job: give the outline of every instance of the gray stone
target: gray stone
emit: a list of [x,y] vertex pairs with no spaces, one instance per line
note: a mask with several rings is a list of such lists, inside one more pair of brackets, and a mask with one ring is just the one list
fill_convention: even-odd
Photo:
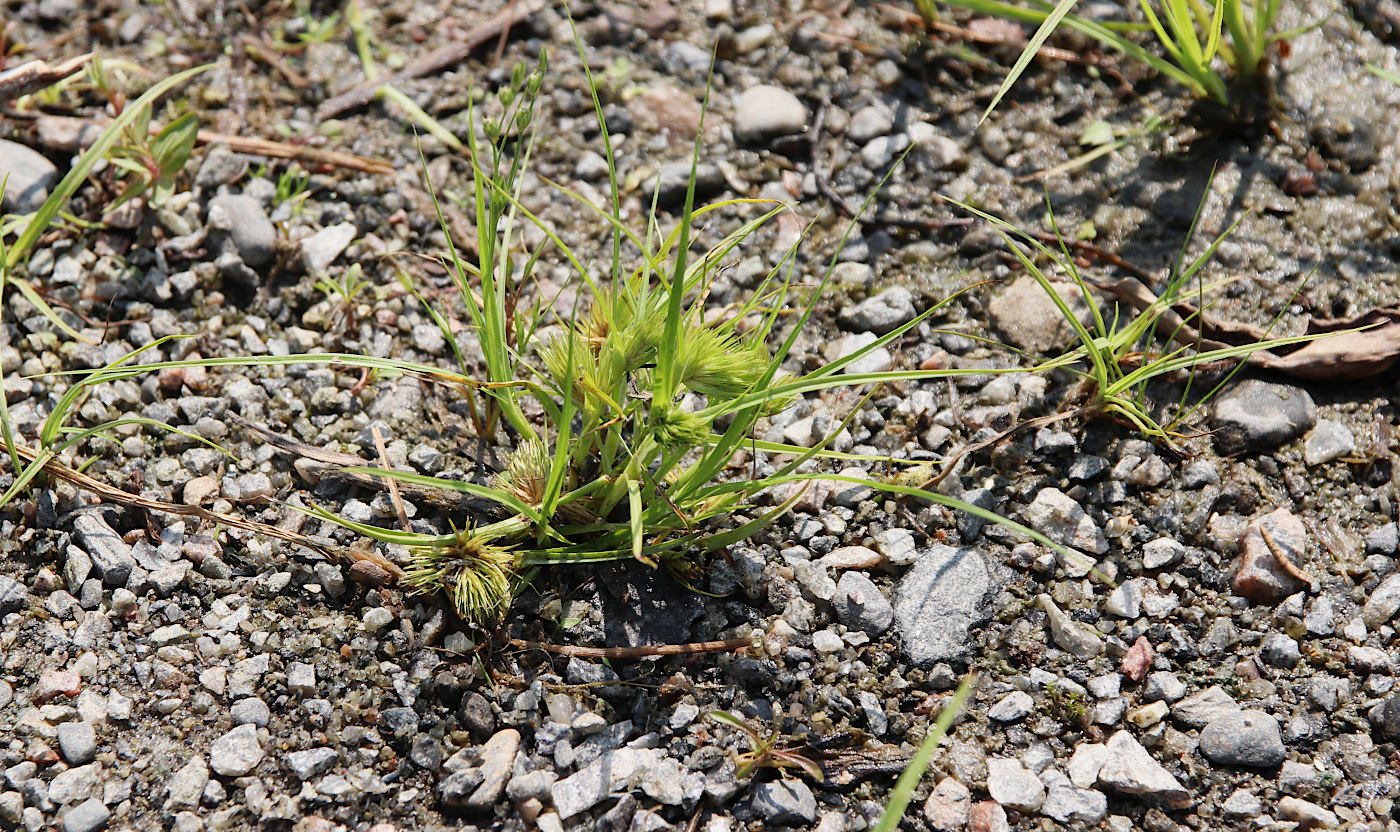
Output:
[[1042,777],[1046,785],[1046,795],[1039,813],[1063,823],[1081,822],[1087,824],[1097,824],[1107,813],[1107,799],[1103,792],[1090,788],[1076,788],[1067,776],[1051,768]]
[[1245,710],[1214,717],[1200,733],[1200,751],[1215,764],[1260,767],[1271,767],[1279,765],[1285,759],[1286,751],[1281,738],[1278,721],[1271,714],[1256,710]]
[[264,752],[257,736],[257,728],[249,723],[238,726],[216,739],[210,746],[210,769],[220,776],[233,777],[241,777],[253,771],[263,758]]
[[93,797],[70,809],[63,817],[63,824],[64,832],[96,832],[106,827],[107,823],[111,816],[110,812],[99,798]]
[[288,665],[286,682],[288,691],[296,695],[304,697],[314,693],[316,686],[316,672],[313,666],[303,662],[293,662]]
[[23,816],[24,804],[23,794],[15,791],[0,792],[0,823],[6,824],[8,828],[17,828]]
[[1045,797],[1045,786],[1034,773],[1026,769],[1019,760],[1012,758],[992,758],[987,761],[988,773],[986,781],[988,792],[992,799],[1005,806],[1024,812],[1034,812],[1040,809]]
[[802,132],[807,124],[807,109],[796,96],[784,89],[769,85],[758,85],[748,89],[739,96],[735,104],[733,130],[736,141],[747,144],[758,144],[774,138]]
[[538,770],[516,775],[507,783],[506,794],[509,799],[516,802],[532,799],[543,801],[547,800],[551,794],[551,790],[558,777],[553,771],[545,770]]
[[1310,467],[1333,461],[1352,454],[1356,449],[1355,439],[1351,431],[1346,426],[1331,420],[1321,419],[1305,439],[1304,448],[1304,461]]
[[1040,490],[1032,502],[1024,511],[1024,518],[1027,525],[1058,543],[1097,555],[1104,554],[1108,549],[1108,541],[1093,519],[1089,517],[1079,503],[1056,488],[1048,487]]
[[467,800],[467,808],[481,810],[493,806],[500,798],[511,775],[521,740],[520,733],[511,727],[498,732],[489,739],[482,750],[482,782]]
[[1244,789],[1237,789],[1229,795],[1221,805],[1222,812],[1228,818],[1243,818],[1254,817],[1263,812],[1263,803],[1255,794]]
[[1098,773],[1098,784],[1121,793],[1170,804],[1176,804],[1189,799],[1189,792],[1163,767],[1152,756],[1128,731],[1119,731],[1110,738],[1106,745],[1106,758]]
[[890,134],[895,126],[895,118],[889,107],[881,103],[864,106],[852,115],[846,131],[846,136],[855,142],[863,144],[876,137]]
[[70,765],[82,765],[94,761],[97,749],[96,734],[93,726],[86,722],[68,722],[57,725],[57,737],[62,758]]
[[1022,691],[1012,691],[987,710],[987,716],[991,719],[998,722],[1012,722],[1020,719],[1029,714],[1033,707],[1034,702],[1030,695]]
[[1141,613],[1143,598],[1143,592],[1140,584],[1135,580],[1128,580],[1120,584],[1109,594],[1104,604],[1104,611],[1110,614],[1129,619],[1136,619]]
[[1260,654],[1266,664],[1274,667],[1285,668],[1294,668],[1301,659],[1301,653],[1297,640],[1284,633],[1272,633],[1265,636],[1260,648]]
[[209,201],[207,221],[210,228],[225,235],[246,265],[256,268],[270,263],[276,254],[277,232],[260,203],[252,197],[246,195],[220,194]]
[[864,573],[849,571],[843,574],[837,585],[836,593],[832,599],[832,604],[839,621],[850,629],[863,631],[873,636],[883,634],[893,623],[895,613],[893,607],[878,587]]
[[621,748],[604,754],[572,775],[556,782],[551,790],[554,804],[560,818],[566,820],[593,807],[616,791],[627,788],[649,768],[658,764],[665,752],[657,749]]
[[91,560],[94,568],[106,587],[120,587],[126,584],[136,563],[129,546],[125,543],[120,535],[114,530],[97,513],[83,513],[73,520],[74,529]]
[[29,591],[24,585],[8,576],[0,576],[0,616],[21,611],[25,606],[29,598]]
[[38,210],[48,197],[48,190],[58,179],[59,173],[57,167],[44,155],[24,145],[6,140],[0,140],[0,181],[6,181],[2,204],[8,210],[21,214],[28,214]]
[[912,293],[904,286],[895,286],[852,306],[847,307],[841,311],[839,318],[842,325],[851,330],[872,332],[883,335],[914,319],[917,314]]
[[195,185],[200,188],[209,189],[232,183],[242,177],[248,171],[248,157],[231,151],[227,144],[220,143],[210,146],[195,178]]
[[1371,531],[1365,536],[1365,550],[1367,554],[1376,554],[1393,555],[1400,547],[1400,525],[1392,522]]
[[[1033,277],[1023,276],[1013,281],[1007,288],[989,302],[987,310],[991,323],[1011,345],[1035,354],[1046,354],[1059,350],[1073,342],[1076,338],[1074,328],[1064,317],[1047,293]],[[1059,290],[1073,313],[1084,323],[1090,323],[1093,315],[1079,290],[1061,285]]]
[[86,799],[96,793],[102,777],[102,766],[96,762],[82,766],[74,767],[55,775],[48,785],[48,799],[60,806],[76,803]]
[[320,230],[300,241],[300,249],[303,265],[308,273],[314,275],[324,271],[339,257],[355,238],[358,231],[354,223],[344,222]]
[[809,787],[801,780],[780,779],[752,786],[752,806],[769,824],[782,825],[806,825],[815,822],[817,815],[816,800]]
[[429,771],[436,771],[440,769],[444,761],[445,753],[442,744],[430,735],[425,734],[419,736],[414,742],[407,755],[410,762],[422,769]]
[[1142,697],[1144,701],[1163,701],[1169,703],[1174,703],[1186,696],[1188,689],[1186,685],[1179,680],[1177,676],[1169,671],[1157,671],[1148,675],[1143,690]]
[[968,822],[971,803],[971,791],[954,777],[946,777],[937,784],[924,805],[924,817],[930,828],[936,832],[961,832]]
[[267,727],[270,721],[270,709],[266,702],[259,698],[245,698],[234,703],[230,709],[230,715],[232,722],[236,725],[250,724],[256,727]]
[[1037,597],[1037,604],[1045,611],[1052,636],[1056,644],[1081,659],[1090,659],[1104,652],[1104,643],[1097,630],[1088,625],[1074,620],[1068,615],[1058,608],[1048,594],[1042,594]]
[[[841,373],[856,374],[883,372],[889,370],[893,363],[893,358],[886,346],[878,346],[847,364],[841,369]],[[847,335],[837,340],[832,347],[836,358],[845,358],[853,355],[877,341],[880,337],[870,332],[861,332]]]
[[338,760],[338,754],[333,748],[319,747],[290,753],[286,755],[286,760],[294,775],[300,780],[305,781],[324,773],[330,769]]
[[1199,728],[1221,716],[1240,711],[1237,702],[1218,686],[1214,686],[1192,695],[1176,703],[1172,710],[1172,716],[1176,721],[1188,726]]
[[1144,544],[1142,552],[1142,560],[1144,568],[1152,570],[1161,569],[1173,565],[1181,559],[1185,551],[1185,547],[1175,539],[1163,537]]
[[1300,436],[1316,423],[1316,408],[1310,395],[1302,388],[1247,378],[1216,399],[1211,409],[1212,435],[1217,452],[1228,455],[1272,449]]
[[1400,572],[1390,576],[1380,583],[1369,595],[1361,611],[1361,618],[1369,629],[1375,630],[1390,621],[1400,609]]
[[170,778],[167,788],[168,796],[165,805],[165,812],[173,813],[183,810],[192,810],[198,807],[202,795],[209,781],[209,769],[202,755],[196,754]]
[[[690,162],[676,162],[662,165],[655,174],[642,182],[642,197],[650,205],[654,194],[659,207],[682,205],[689,189],[692,167]],[[727,184],[723,172],[715,164],[701,163],[693,167],[696,199],[701,199],[723,191]]]
[[995,588],[990,570],[979,551],[970,547],[958,548],[935,546],[912,566],[897,585],[894,605],[894,617],[907,659],[918,667],[927,668],[938,662],[960,659],[966,656],[971,648],[970,629],[990,618],[992,611],[985,600]]

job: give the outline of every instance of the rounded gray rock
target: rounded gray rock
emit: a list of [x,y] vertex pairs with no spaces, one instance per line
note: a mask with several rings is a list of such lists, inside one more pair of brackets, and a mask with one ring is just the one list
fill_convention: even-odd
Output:
[[816,800],[809,787],[801,781],[781,779],[754,786],[752,792],[752,805],[769,824],[804,825],[813,823],[817,816]]
[[735,106],[733,131],[735,137],[740,143],[754,144],[778,137],[799,133],[807,126],[807,109],[796,96],[784,89],[770,85],[759,85],[750,88],[740,95]]
[[1212,762],[1219,765],[1233,765],[1259,767],[1273,767],[1282,763],[1286,755],[1277,720],[1269,714],[1259,710],[1246,710],[1218,716],[1205,726],[1200,735],[1200,750]]
[[1275,448],[1302,435],[1314,426],[1317,416],[1315,404],[1306,389],[1248,378],[1217,399],[1211,410],[1214,443],[1218,454],[1229,455]]
[[8,175],[3,201],[4,207],[25,215],[37,210],[48,197],[48,189],[58,178],[58,168],[44,155],[22,144],[0,139],[0,181]]
[[252,771],[263,760],[264,752],[258,739],[256,728],[249,723],[237,727],[215,740],[210,747],[210,768],[219,775],[230,777],[240,777]]
[[252,267],[264,266],[274,258],[276,250],[276,230],[257,200],[247,195],[222,194],[210,200],[207,221],[212,230],[224,232],[245,264]]
[[837,589],[832,601],[838,620],[847,627],[854,630],[861,630],[873,636],[883,634],[894,621],[894,609],[879,588],[864,574],[857,572],[845,572],[837,584]]

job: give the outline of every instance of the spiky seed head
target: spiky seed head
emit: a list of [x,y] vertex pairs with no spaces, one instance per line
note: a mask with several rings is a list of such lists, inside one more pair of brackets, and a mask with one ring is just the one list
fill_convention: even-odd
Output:
[[451,542],[444,545],[412,547],[411,552],[412,561],[402,580],[403,585],[416,594],[429,594],[440,590],[450,598],[458,614],[465,620],[477,622],[490,621],[502,614],[508,606],[512,595],[511,580],[517,570],[517,558],[514,552],[504,547],[492,545],[468,528],[455,533]]
[[700,414],[684,411],[672,404],[654,402],[651,408],[649,424],[658,442],[669,448],[698,446],[704,443],[710,434],[710,426],[708,420]]
[[765,349],[760,345],[745,344],[732,333],[708,327],[692,327],[683,332],[678,359],[678,379],[693,391],[712,398],[731,399],[750,389],[766,371],[769,360]]

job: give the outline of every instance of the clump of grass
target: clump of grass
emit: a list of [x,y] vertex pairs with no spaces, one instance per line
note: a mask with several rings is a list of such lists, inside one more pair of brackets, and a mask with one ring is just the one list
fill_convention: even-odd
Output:
[[[1164,285],[1150,305],[1134,314],[1124,314],[1116,304],[1110,317],[1094,301],[1093,286],[1079,268],[1047,202],[1047,212],[1058,246],[1054,248],[1005,220],[963,203],[954,204],[990,223],[1025,270],[1041,286],[1075,334],[1079,345],[1065,354],[1036,364],[1035,371],[1065,369],[1080,377],[1084,413],[1120,419],[1147,438],[1173,448],[1180,426],[1221,388],[1252,352],[1311,341],[1319,335],[1285,337],[1225,348],[1200,350],[1189,343],[1162,347],[1159,341],[1175,342],[1181,327],[1188,325],[1207,308],[1206,297],[1230,280],[1208,285],[1201,274],[1218,247],[1238,225],[1243,216],[1209,243],[1204,252],[1188,261],[1186,255],[1210,191],[1207,187],[1182,247]],[[1153,414],[1159,410],[1147,394],[1150,382],[1184,373],[1192,380],[1197,369],[1218,362],[1235,365],[1233,370],[1204,396],[1188,407],[1191,383],[1185,384],[1180,399],[1165,422]],[[1064,278],[1089,301],[1090,320],[1087,326],[1076,313],[1056,276]],[[1188,318],[1175,318],[1173,308],[1184,302],[1194,304],[1195,312]],[[1166,331],[1165,321],[1176,321],[1173,330]]]
[[824,782],[825,774],[820,764],[797,748],[783,743],[781,731],[778,726],[779,718],[775,715],[773,726],[766,731],[755,728],[742,718],[730,712],[718,710],[708,713],[709,718],[738,729],[745,737],[749,745],[749,750],[735,755],[736,779],[743,779],[761,768],[771,768],[781,772],[792,770],[800,771],[818,783]]
[[[1222,106],[1231,106],[1231,82],[1251,82],[1264,72],[1269,47],[1309,29],[1310,25],[1284,31],[1277,29],[1281,0],[1138,0],[1145,23],[1103,23],[1070,13],[1078,0],[1031,0],[1024,5],[994,0],[946,0],[949,5],[986,15],[1039,26],[983,115],[984,119],[1011,88],[1049,35],[1059,27],[1072,28],[1180,83],[1199,98],[1208,98]],[[1145,32],[1155,39],[1159,52],[1141,46],[1133,35]]]
[[[712,283],[734,251],[788,206],[741,198],[697,207],[694,171],[700,161],[703,130],[697,134],[684,208],[668,231],[654,212],[641,232],[626,225],[610,139],[603,133],[610,174],[609,206],[601,208],[565,188],[557,189],[608,228],[611,256],[592,268],[521,201],[538,126],[534,110],[548,67],[543,53],[535,64],[519,64],[467,143],[473,176],[469,202],[478,233],[475,258],[469,263],[451,246],[444,259],[480,349],[470,354],[442,311],[406,282],[441,328],[459,365],[457,370],[386,358],[348,354],[236,356],[135,365],[135,354],[75,381],[39,436],[40,455],[53,452],[83,392],[101,383],[175,367],[256,366],[319,363],[415,374],[459,389],[482,440],[509,442],[506,469],[486,482],[467,482],[366,467],[359,472],[458,491],[495,504],[494,522],[462,523],[445,535],[422,534],[351,522],[318,507],[312,513],[382,542],[406,545],[412,555],[405,583],[410,591],[442,593],[465,620],[485,622],[506,610],[525,574],[537,566],[628,559],[679,568],[694,554],[717,550],[748,537],[789,510],[811,479],[837,479],[936,502],[1015,527],[1050,547],[1048,539],[980,508],[903,483],[820,473],[803,467],[814,458],[871,463],[891,460],[836,453],[825,447],[843,425],[811,449],[755,440],[760,421],[810,393],[842,387],[871,388],[886,382],[931,380],[973,370],[902,370],[873,373],[848,372],[854,362],[904,336],[940,310],[941,303],[854,353],[797,376],[782,369],[826,287],[836,256],[804,302],[794,286],[796,243],[784,253],[750,296],[717,316],[706,305]],[[577,309],[541,338],[548,316],[544,301],[524,302],[535,267],[546,255],[570,268],[580,287]],[[748,209],[758,213],[696,255],[697,224],[716,212]],[[739,449],[784,456],[767,476],[727,476]],[[545,242],[531,251],[519,232],[528,223],[542,230]],[[776,506],[764,495],[789,490]],[[603,106],[595,92],[593,101],[600,126]],[[36,474],[36,463],[26,467],[26,482]]]

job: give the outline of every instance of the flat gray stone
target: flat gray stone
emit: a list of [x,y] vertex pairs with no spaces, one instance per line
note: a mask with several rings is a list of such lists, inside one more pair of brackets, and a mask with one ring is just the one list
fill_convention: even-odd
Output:
[[105,586],[112,588],[125,586],[136,564],[131,549],[117,532],[108,525],[104,519],[95,513],[78,514],[73,523],[74,530],[91,560],[94,569],[102,579]]
[[1324,419],[1318,421],[1304,441],[1304,463],[1310,467],[1327,463],[1352,454],[1356,449],[1355,438],[1350,429],[1338,422]]
[[479,810],[489,808],[499,800],[512,773],[515,759],[520,747],[521,737],[519,732],[511,727],[498,732],[489,739],[483,748],[481,769],[483,777],[482,782],[467,800],[467,807]]
[[1361,617],[1369,629],[1374,630],[1390,621],[1400,609],[1400,572],[1386,578],[1371,592],[1362,608]]
[[665,753],[659,749],[622,748],[604,754],[572,775],[556,782],[551,790],[555,807],[560,819],[566,820],[597,805],[614,792],[631,786],[634,780],[639,780],[648,768],[658,764]]
[[[987,309],[991,323],[1011,345],[1038,355],[1049,355],[1076,341],[1075,331],[1046,292],[1032,276],[1022,276],[1013,281],[1009,286],[989,302]],[[1080,291],[1061,285],[1060,291],[1075,315],[1084,323],[1090,323],[1091,313]]]
[[5,615],[23,610],[29,598],[29,591],[24,585],[8,576],[0,576],[0,615]]
[[1098,784],[1120,793],[1169,804],[1175,804],[1189,799],[1189,793],[1128,731],[1119,731],[1110,738],[1106,745],[1106,759],[1098,774]]
[[196,754],[169,779],[167,787],[168,794],[164,809],[169,815],[184,810],[193,810],[197,808],[205,788],[209,780],[209,769],[202,755]]
[[1216,399],[1211,409],[1212,436],[1217,453],[1228,455],[1268,450],[1277,447],[1302,435],[1316,424],[1316,408],[1310,395],[1302,388],[1247,378]]
[[246,265],[255,268],[270,263],[276,253],[277,232],[260,203],[250,195],[220,194],[209,201],[207,223],[212,230],[223,233]]
[[339,257],[355,238],[358,232],[354,223],[346,222],[324,228],[301,240],[301,255],[304,267],[309,274],[316,274],[325,270]]
[[1205,690],[1182,699],[1172,707],[1172,716],[1174,720],[1190,727],[1200,728],[1222,715],[1240,711],[1238,703],[1219,686],[1213,686]]
[[71,765],[82,765],[94,761],[97,749],[96,734],[93,726],[86,722],[68,722],[57,725],[57,736],[60,752],[65,762]]
[[806,127],[807,109],[796,96],[784,89],[770,85],[758,85],[748,89],[739,96],[735,104],[733,127],[735,139],[743,144],[758,144],[770,139],[802,132]]
[[927,668],[939,662],[964,658],[971,648],[970,629],[987,620],[992,612],[984,600],[995,588],[991,573],[980,551],[970,547],[935,546],[914,564],[898,583],[893,604],[895,625],[901,637],[906,658],[918,667]]
[[21,214],[27,214],[38,210],[47,198],[51,186],[58,181],[59,173],[57,168],[47,157],[25,145],[6,140],[0,140],[0,181],[6,181],[3,204],[6,209]]
[[986,781],[988,792],[992,799],[1005,806],[1027,813],[1035,812],[1040,809],[1045,797],[1045,786],[1034,773],[1026,769],[1019,760],[1012,758],[992,758],[987,761],[988,773]]
[[290,753],[286,755],[286,760],[294,775],[300,780],[305,781],[324,773],[330,769],[338,760],[338,754],[334,749],[326,747],[320,747]]
[[1282,763],[1286,756],[1286,750],[1282,741],[1278,721],[1270,714],[1257,710],[1244,710],[1218,716],[1210,721],[1201,732],[1199,746],[1202,753],[1215,764],[1257,767],[1273,767]]
[[99,798],[93,797],[70,809],[63,817],[63,824],[64,832],[96,832],[106,827],[111,813]]
[[1024,519],[1028,526],[1062,545],[1097,555],[1104,554],[1108,549],[1108,541],[1094,520],[1087,514],[1079,503],[1058,489],[1049,486],[1040,490],[1032,502],[1024,511]]
[[839,581],[832,602],[838,620],[850,629],[863,631],[873,636],[883,634],[891,626],[894,616],[893,607],[878,587],[864,573],[849,571],[844,573]]
[[912,293],[904,286],[895,286],[841,311],[839,321],[845,328],[856,331],[867,331],[883,335],[914,319],[917,314]]
[[752,807],[771,825],[806,825],[815,822],[817,815],[817,807],[815,797],[803,780],[779,779],[758,784],[752,787]]
[[214,741],[210,747],[210,767],[217,775],[229,777],[240,777],[249,773],[260,763],[264,756],[264,752],[258,740],[256,727],[250,724],[243,724],[234,728]]

